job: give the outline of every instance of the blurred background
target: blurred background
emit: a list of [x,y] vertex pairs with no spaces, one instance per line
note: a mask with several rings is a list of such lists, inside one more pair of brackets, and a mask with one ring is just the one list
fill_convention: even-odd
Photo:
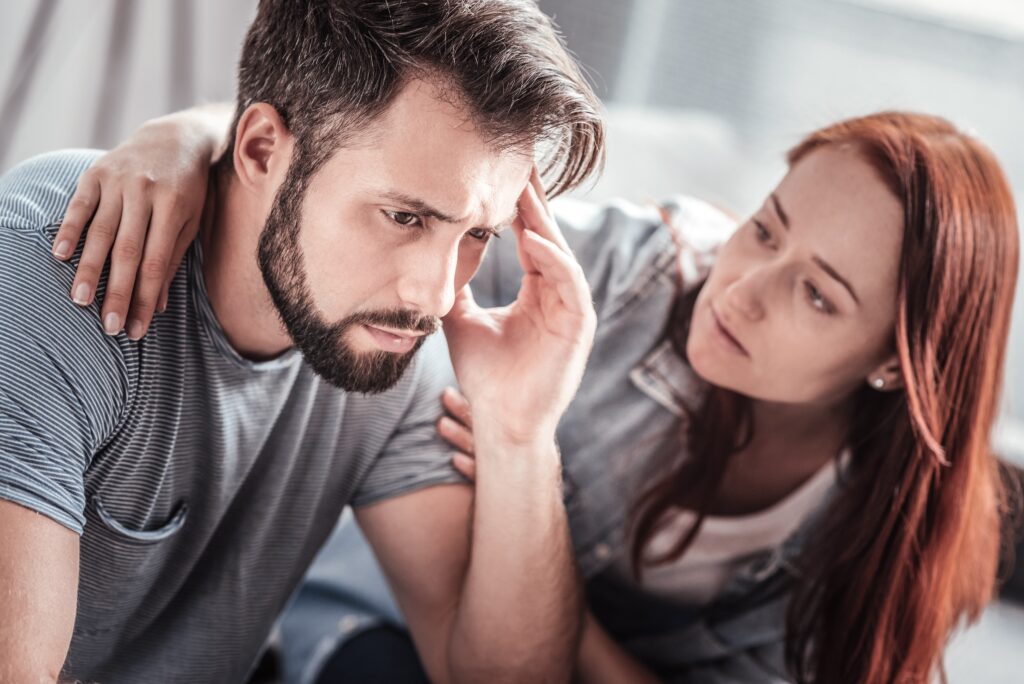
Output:
[[[1024,206],[1024,150],[1019,129],[1024,120],[1024,0],[540,0],[541,7],[555,18],[609,111],[609,153],[606,174],[584,194],[596,200],[618,195],[642,202],[680,191],[709,199],[744,213],[754,210],[784,171],[783,153],[807,132],[844,117],[890,108],[913,109],[941,115],[979,136],[995,150],[1011,180],[1019,208]],[[112,147],[146,119],[198,103],[233,100],[236,56],[257,0],[89,0],[3,0],[0,11],[0,173],[26,157],[59,147]],[[959,636],[948,654],[950,682],[1021,682],[1024,654],[1017,645],[1024,636],[1024,582],[1018,569],[1000,600],[986,613],[980,626]],[[1024,466],[1024,282],[1019,285],[1008,363],[1003,417],[995,439],[1001,455],[1009,462]]]

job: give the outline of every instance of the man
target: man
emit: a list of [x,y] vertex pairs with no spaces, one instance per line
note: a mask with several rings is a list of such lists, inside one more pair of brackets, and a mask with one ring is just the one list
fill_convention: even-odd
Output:
[[[227,682],[244,679],[280,610],[346,504],[350,502],[396,593],[432,680],[567,679],[579,622],[571,557],[560,493],[554,429],[578,382],[595,323],[586,284],[544,206],[532,156],[538,142],[562,154],[557,190],[584,180],[601,156],[597,104],[542,14],[527,0],[464,2],[264,0],[250,30],[240,60],[238,105],[229,146],[212,179],[198,242],[171,286],[168,307],[141,341],[120,331],[125,322],[67,302],[74,264],[52,262],[47,246],[92,152],[57,153],[26,162],[0,181],[0,284],[6,296],[0,317],[0,605],[0,681]],[[451,381],[443,351],[426,339],[443,317],[457,379],[474,409],[478,465],[476,501],[448,465],[449,451],[433,435],[441,386]],[[476,307],[466,287],[493,236],[512,223],[525,271],[523,294],[514,305],[493,312]],[[89,230],[110,232],[98,214]]]

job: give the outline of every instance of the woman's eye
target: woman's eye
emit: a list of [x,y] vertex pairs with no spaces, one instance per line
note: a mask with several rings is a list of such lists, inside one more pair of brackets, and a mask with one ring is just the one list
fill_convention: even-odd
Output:
[[758,241],[766,245],[771,243],[772,236],[763,223],[755,220],[754,222],[756,238]]
[[420,219],[416,214],[405,212],[386,211],[384,212],[394,223],[405,227],[417,225],[420,223]]
[[834,309],[831,304],[812,283],[806,283],[805,287],[807,292],[809,302],[815,309],[828,314],[834,313]]
[[476,240],[483,242],[487,242],[492,236],[496,236],[494,232],[485,228],[474,228],[467,231],[467,235]]

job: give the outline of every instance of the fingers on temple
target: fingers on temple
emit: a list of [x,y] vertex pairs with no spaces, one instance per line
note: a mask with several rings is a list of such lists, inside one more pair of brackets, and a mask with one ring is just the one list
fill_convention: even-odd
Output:
[[524,243],[537,267],[537,271],[543,280],[557,289],[562,302],[570,312],[580,314],[584,313],[590,294],[582,269],[573,258],[550,241],[527,229],[524,233]]

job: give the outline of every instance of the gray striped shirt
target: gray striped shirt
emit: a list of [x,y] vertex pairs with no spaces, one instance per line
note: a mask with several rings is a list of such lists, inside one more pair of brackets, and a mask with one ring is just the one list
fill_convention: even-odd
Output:
[[81,309],[68,296],[79,253],[67,264],[52,259],[49,248],[78,178],[99,153],[74,151],[46,154],[23,163],[0,179],[0,456],[0,497],[37,511],[82,535],[77,618],[64,672],[69,676],[100,682],[232,682],[244,679],[280,610],[346,504],[364,505],[429,485],[460,481],[432,425],[440,413],[439,391],[454,379],[441,335],[425,344],[417,359],[393,390],[374,396],[344,393],[316,377],[296,350],[259,364],[240,357],[227,341],[206,297],[198,245],[193,246],[171,289],[168,310],[156,317],[148,335],[139,342],[102,333],[97,304]]

